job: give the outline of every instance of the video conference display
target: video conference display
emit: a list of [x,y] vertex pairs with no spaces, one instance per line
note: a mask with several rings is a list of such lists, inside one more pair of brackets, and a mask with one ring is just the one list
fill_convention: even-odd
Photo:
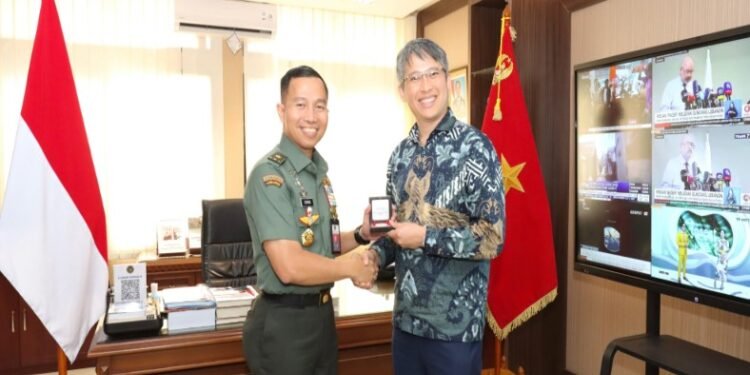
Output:
[[750,36],[664,54],[576,70],[577,168],[577,260],[591,263],[750,301],[750,127]]

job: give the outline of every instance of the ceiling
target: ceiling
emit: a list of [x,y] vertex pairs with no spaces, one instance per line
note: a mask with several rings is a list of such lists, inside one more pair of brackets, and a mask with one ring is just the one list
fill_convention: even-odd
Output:
[[331,10],[343,12],[397,18],[403,18],[413,14],[437,2],[439,0],[251,0],[257,2],[263,2],[275,4],[321,9]]

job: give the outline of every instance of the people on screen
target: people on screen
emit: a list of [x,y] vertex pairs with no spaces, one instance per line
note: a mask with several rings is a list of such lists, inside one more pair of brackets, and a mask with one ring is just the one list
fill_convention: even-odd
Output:
[[661,185],[664,188],[670,188],[684,190],[694,190],[693,188],[700,179],[702,174],[700,164],[696,161],[695,152],[696,145],[694,135],[687,133],[682,136],[679,146],[679,154],[669,160],[664,170]]
[[717,241],[716,275],[714,281],[714,288],[723,289],[727,278],[727,273],[729,254],[729,243],[724,230],[723,229],[719,231],[719,237]]
[[662,94],[660,110],[664,111],[669,110],[685,110],[689,103],[689,94],[692,93],[693,87],[694,60],[687,54],[682,60],[679,70],[679,75],[667,83]]
[[678,249],[678,255],[677,278],[679,283],[682,283],[683,280],[687,280],[686,267],[690,238],[688,230],[686,224],[683,222],[678,231],[676,241]]

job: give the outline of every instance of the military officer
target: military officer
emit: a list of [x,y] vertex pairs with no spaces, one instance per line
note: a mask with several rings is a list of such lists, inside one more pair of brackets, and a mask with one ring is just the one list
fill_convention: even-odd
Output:
[[[247,182],[244,203],[252,239],[259,286],[262,292],[249,313],[243,331],[243,350],[252,374],[282,374],[286,375],[335,374],[337,366],[337,342],[330,290],[334,281],[351,278],[357,286],[370,287],[378,268],[359,252],[349,251],[358,245],[369,243],[368,214],[364,215],[363,224],[354,231],[341,233],[338,224],[335,198],[331,182],[327,176],[327,163],[314,148],[326,132],[328,117],[328,90],[323,78],[309,66],[299,66],[289,70],[281,79],[281,100],[276,109],[284,128],[280,143],[255,165]],[[333,253],[345,254],[334,258]]]

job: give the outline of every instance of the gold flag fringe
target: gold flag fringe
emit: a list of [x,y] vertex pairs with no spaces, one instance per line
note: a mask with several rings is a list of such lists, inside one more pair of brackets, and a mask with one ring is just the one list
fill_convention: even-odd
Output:
[[498,339],[502,340],[506,338],[510,332],[518,327],[535,315],[549,304],[554,301],[557,296],[557,288],[554,289],[527,308],[520,314],[512,320],[504,327],[500,327],[489,308],[487,308],[487,320],[490,327]]

